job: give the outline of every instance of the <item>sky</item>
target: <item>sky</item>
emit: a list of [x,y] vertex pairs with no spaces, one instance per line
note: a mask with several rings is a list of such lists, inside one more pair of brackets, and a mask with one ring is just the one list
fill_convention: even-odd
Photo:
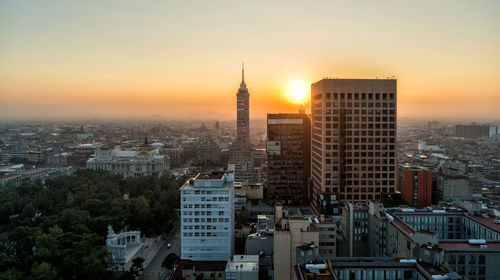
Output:
[[241,78],[241,62],[245,63],[245,80],[249,89],[251,118],[265,118],[267,113],[294,112],[302,105],[292,102],[287,96],[287,84],[294,80],[302,80],[309,84],[326,77],[351,78],[369,78],[395,76],[398,80],[398,117],[423,118],[477,118],[500,119],[500,1],[462,1],[458,0],[426,1],[196,1],[91,1],[44,1],[4,0],[0,3],[0,118],[130,118],[157,115],[173,119],[192,118],[235,119],[236,94]]

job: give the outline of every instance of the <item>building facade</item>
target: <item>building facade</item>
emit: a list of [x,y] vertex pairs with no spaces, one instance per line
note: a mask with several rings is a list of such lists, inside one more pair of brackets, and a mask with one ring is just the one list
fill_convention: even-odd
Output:
[[397,81],[393,79],[324,79],[312,84],[311,90],[312,133],[311,146],[311,172],[312,190],[311,205],[314,212],[328,214],[337,214],[345,202],[367,201],[371,199],[382,199],[385,195],[397,192],[396,173],[396,121]]
[[236,182],[235,182],[234,187],[235,193],[244,194],[247,200],[262,200],[264,197],[264,189],[263,184],[259,183]]
[[120,148],[110,149],[103,148],[105,149],[97,149],[95,152],[95,157],[87,159],[87,169],[100,170],[106,170],[121,175],[126,178],[151,175],[156,174],[160,175],[164,172],[168,170],[168,159],[163,155],[159,154],[157,150],[151,149],[141,148],[141,150],[121,150]]
[[428,169],[422,167],[412,166],[400,166],[399,171],[399,178],[400,190],[402,194],[402,198],[412,207],[422,208],[424,207],[431,206],[432,202],[432,171]]
[[342,217],[341,224],[343,231],[343,236],[345,241],[342,248],[338,250],[340,256],[355,257],[369,256],[368,247],[368,238],[369,234],[368,227],[368,211],[369,209],[367,205],[363,203],[347,203],[345,206],[345,211],[342,211]]
[[274,279],[293,279],[293,268],[297,262],[296,248],[305,244],[315,244],[318,248],[319,255],[322,257],[332,257],[336,256],[336,225],[334,221],[323,216],[318,217],[312,216],[309,217],[297,215],[290,215],[287,206],[276,205],[275,210],[274,250]]
[[298,204],[307,204],[309,201],[309,191],[308,184],[310,176],[310,148],[311,138],[310,114],[268,114],[267,119],[267,174],[268,200],[283,201]]
[[472,215],[470,210],[463,209],[458,206],[451,207],[447,210],[411,209],[401,209],[397,208],[385,209],[378,202],[370,202],[369,209],[369,223],[368,228],[370,235],[369,243],[370,257],[382,257],[413,258],[425,263],[436,271],[455,272],[465,279],[495,279],[500,273],[498,263],[500,256],[500,226],[498,217],[493,217],[483,211]]
[[494,126],[474,124],[470,124],[472,125],[456,125],[455,128],[456,136],[458,137],[471,138],[492,137],[496,135],[500,134],[500,127]]
[[220,161],[221,155],[221,149],[217,143],[215,141],[211,140],[204,140],[197,149],[196,158],[197,163],[203,166],[217,165]]
[[200,173],[194,178],[189,180],[180,188],[181,194],[181,259],[186,259],[196,261],[226,261],[234,254],[234,195],[233,182],[231,176],[222,172],[212,172],[206,173]]

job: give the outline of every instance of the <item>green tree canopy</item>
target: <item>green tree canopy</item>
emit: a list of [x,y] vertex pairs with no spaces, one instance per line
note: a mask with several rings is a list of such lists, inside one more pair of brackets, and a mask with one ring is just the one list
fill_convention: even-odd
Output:
[[[0,279],[113,279],[113,275],[108,270],[109,255],[105,247],[105,241],[107,233],[107,226],[111,225],[115,231],[121,231],[127,226],[129,230],[139,230],[148,236],[156,236],[170,231],[177,217],[175,209],[179,208],[179,187],[185,181],[166,174],[160,177],[149,176],[126,179],[106,171],[77,170],[73,175],[62,176],[38,182],[0,190]],[[135,269],[140,273],[143,262],[135,261]],[[130,194],[127,200],[125,194]]]

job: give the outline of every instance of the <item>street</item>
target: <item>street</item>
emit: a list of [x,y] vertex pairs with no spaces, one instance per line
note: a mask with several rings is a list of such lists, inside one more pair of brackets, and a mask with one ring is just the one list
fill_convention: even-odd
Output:
[[[149,264],[145,269],[140,279],[149,280],[162,280],[167,279],[170,272],[169,270],[162,267],[161,265],[165,257],[170,253],[174,253],[180,256],[181,245],[180,236],[180,227],[181,226],[177,225],[168,240],[162,240],[162,245],[158,252],[154,257]],[[167,243],[171,243],[171,248],[167,248]]]

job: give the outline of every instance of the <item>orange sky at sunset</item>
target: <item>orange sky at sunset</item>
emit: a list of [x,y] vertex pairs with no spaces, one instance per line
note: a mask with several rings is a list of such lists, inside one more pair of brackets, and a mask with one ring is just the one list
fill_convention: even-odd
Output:
[[188,118],[234,119],[237,90],[241,79],[241,62],[245,62],[245,80],[249,89],[251,118],[265,118],[267,113],[294,112],[300,107],[286,97],[287,82],[296,78],[311,83],[325,77],[354,78],[371,78],[395,75],[398,80],[398,112],[400,117],[430,118],[500,118],[500,5],[498,1],[350,1],[286,2],[186,1],[181,3],[120,1],[87,1],[83,2],[55,1],[26,2],[22,1],[1,1],[0,9],[0,118],[101,118],[144,117],[154,115],[177,119]]

